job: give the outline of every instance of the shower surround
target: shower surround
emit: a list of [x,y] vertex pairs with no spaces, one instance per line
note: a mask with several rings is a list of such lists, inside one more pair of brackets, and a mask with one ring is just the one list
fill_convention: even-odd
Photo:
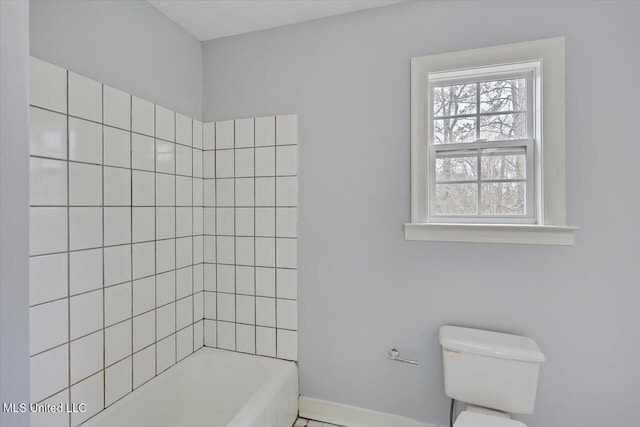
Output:
[[86,412],[67,414],[40,413],[32,415],[32,426],[76,426],[204,346],[294,360],[297,356],[296,252],[297,172],[297,117],[293,115],[204,123],[45,62],[31,58],[30,167],[30,289],[31,389],[33,403],[86,403]]

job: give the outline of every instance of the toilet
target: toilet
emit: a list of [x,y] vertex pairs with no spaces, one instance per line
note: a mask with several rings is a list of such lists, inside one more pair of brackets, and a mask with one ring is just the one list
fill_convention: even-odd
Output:
[[439,340],[442,347],[443,357],[445,392],[448,397],[467,404],[455,421],[454,427],[527,427],[524,423],[511,419],[508,414],[529,414],[533,413],[536,396],[539,368],[546,358],[532,338],[483,330],[453,326],[441,326],[439,333]]

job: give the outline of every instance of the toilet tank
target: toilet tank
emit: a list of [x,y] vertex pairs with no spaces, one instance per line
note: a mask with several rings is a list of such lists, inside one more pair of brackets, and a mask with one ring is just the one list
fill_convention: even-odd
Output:
[[448,396],[456,400],[505,412],[516,414],[531,414],[534,409],[540,363],[545,362],[545,357],[537,345],[531,338],[489,331],[452,326],[441,326],[439,335],[443,356],[445,391]]

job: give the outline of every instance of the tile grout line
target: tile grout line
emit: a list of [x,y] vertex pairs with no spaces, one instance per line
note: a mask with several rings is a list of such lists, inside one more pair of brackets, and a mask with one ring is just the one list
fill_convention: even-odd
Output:
[[[131,247],[130,254],[131,258],[130,262],[131,274],[131,323],[130,328],[131,362],[131,392],[135,388],[134,363],[134,334],[133,325],[134,319],[134,283],[134,275],[133,254],[134,240],[133,236],[134,230],[133,183],[133,139],[131,131],[129,133],[129,165],[131,169],[130,176],[130,203],[131,201],[130,234]],[[129,128],[132,129],[132,95],[128,95],[129,105]]]
[[[68,400],[71,404],[71,317],[71,274],[70,251],[71,247],[70,234],[70,180],[69,149],[69,99],[69,71],[65,69],[66,97],[66,112],[65,116],[66,122],[66,169],[67,177],[66,181],[67,189],[67,204],[66,208],[67,216],[67,250],[66,254],[67,262],[67,324],[68,355],[68,376],[67,380],[68,392]],[[71,427],[71,414],[69,414],[67,422]]]

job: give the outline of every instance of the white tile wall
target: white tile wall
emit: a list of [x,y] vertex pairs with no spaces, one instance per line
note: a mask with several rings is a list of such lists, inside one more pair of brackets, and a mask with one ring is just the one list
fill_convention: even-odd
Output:
[[[207,170],[211,181],[205,188],[213,188],[213,151],[205,157],[203,151],[203,135],[205,129],[212,145],[213,127],[126,93],[37,59],[31,58],[31,138],[30,285],[31,388],[33,402],[87,402],[87,413],[55,418],[55,426],[76,426],[204,345],[204,193],[203,171]],[[215,262],[215,241],[206,254]],[[215,197],[208,197],[212,212],[214,216]],[[34,417],[34,425],[41,425],[46,420]],[[211,160],[209,167],[204,167],[205,158]],[[230,134],[233,143],[233,125]]]
[[32,59],[31,104],[31,152],[30,271],[32,401],[86,402],[88,411],[55,420],[60,425],[75,427],[204,345],[292,360],[297,358],[296,248],[297,228],[297,117],[293,115],[204,123],[36,59]]
[[[204,343],[208,346],[293,360],[297,360],[297,260],[296,256],[297,218],[297,115],[203,123],[204,166],[203,170],[205,255],[204,282]],[[207,241],[211,244],[211,257],[207,257]]]

